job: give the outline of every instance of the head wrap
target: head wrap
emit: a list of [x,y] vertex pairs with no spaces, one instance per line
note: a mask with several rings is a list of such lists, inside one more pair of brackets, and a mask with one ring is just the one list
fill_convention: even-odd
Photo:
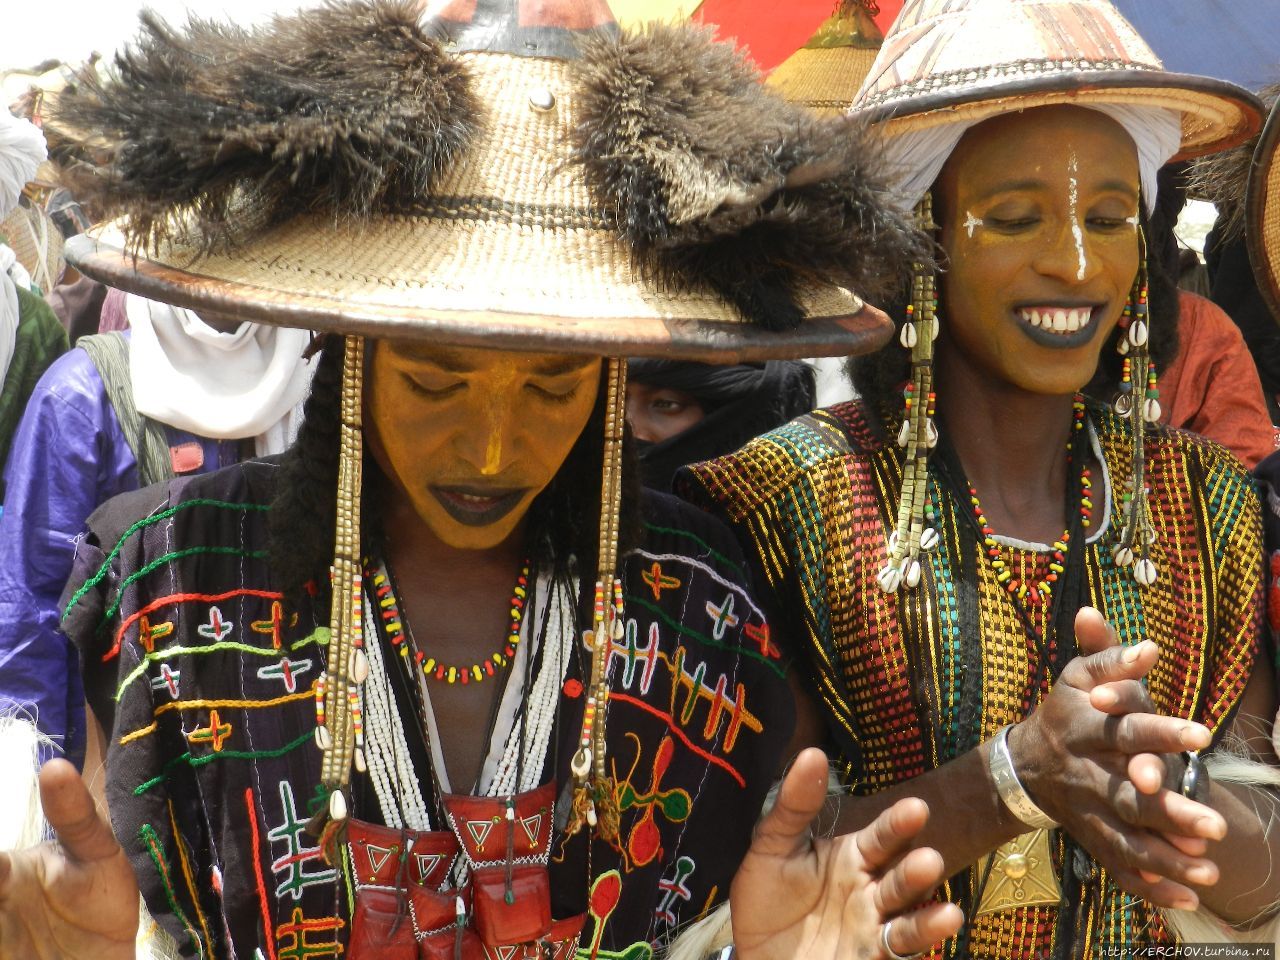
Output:
[[[18,205],[23,188],[34,177],[39,166],[47,157],[44,134],[29,121],[12,116],[6,109],[0,106],[0,219],[7,217]],[[22,281],[23,273],[10,249],[6,246],[3,260],[0,264],[0,385],[4,380],[16,342],[16,331],[20,320],[16,284]]]
[[[958,121],[906,132],[887,140],[884,145],[884,169],[891,195],[903,210],[912,210],[933,185],[961,138],[976,123],[965,121]],[[1103,113],[1122,125],[1133,141],[1137,151],[1143,195],[1148,215],[1153,212],[1157,190],[1157,171],[1180,150],[1182,135],[1181,115],[1171,109],[1106,103],[1081,103],[1081,107]]]
[[705,418],[676,436],[657,442],[637,442],[643,482],[652,489],[669,490],[676,471],[684,466],[733,452],[749,440],[813,409],[817,401],[813,367],[802,361],[770,361],[760,364],[717,366],[692,362],[636,359],[628,363],[628,380],[653,387],[678,390],[692,395],[704,409]]

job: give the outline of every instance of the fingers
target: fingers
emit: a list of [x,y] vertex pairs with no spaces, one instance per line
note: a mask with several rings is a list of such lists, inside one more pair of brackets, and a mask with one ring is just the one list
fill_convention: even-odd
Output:
[[963,924],[964,916],[959,907],[952,903],[940,904],[934,903],[890,920],[887,937],[890,948],[899,956],[908,956],[929,951],[934,945],[957,934]]
[[912,841],[923,829],[929,817],[928,806],[922,799],[909,797],[901,800],[879,814],[873,822],[855,834],[855,839],[864,863],[869,871],[875,872],[880,870],[910,847]]
[[1180,718],[1148,713],[1131,713],[1118,717],[1108,717],[1103,726],[1103,746],[1115,751],[1130,755],[1147,754],[1168,754],[1204,749],[1212,742],[1212,734],[1204,725]]
[[1158,660],[1160,648],[1152,641],[1144,641],[1132,646],[1111,646],[1093,654],[1082,654],[1068,663],[1062,674],[1062,681],[1079,690],[1090,691],[1099,685],[1126,680],[1137,680],[1146,675]]
[[798,755],[784,778],[775,805],[756,826],[750,852],[760,855],[776,857],[788,857],[809,843],[810,825],[821,809],[826,799],[828,778],[828,762],[824,753],[816,748],[807,748]]
[[1127,768],[1130,782],[1140,794],[1153,797],[1164,787],[1167,775],[1166,766],[1161,756],[1149,753],[1142,753],[1129,757]]
[[1160,906],[1194,910],[1198,899],[1192,887],[1213,885],[1219,879],[1219,869],[1213,862],[1202,857],[1188,855],[1159,834],[1146,829],[1134,829],[1106,815],[1090,818],[1090,837],[1080,836],[1086,847],[1127,891],[1151,900]]
[[1117,635],[1100,611],[1091,607],[1082,607],[1078,612],[1074,622],[1077,646],[1081,654],[1086,656],[1100,652],[1118,643]]
[[919,848],[911,851],[883,875],[875,887],[874,900],[876,908],[881,916],[891,916],[930,898],[933,891],[945,878],[945,864],[940,854],[932,848]]
[[57,836],[58,841],[70,859],[85,862],[100,860],[114,856],[120,849],[108,824],[99,816],[92,798],[75,767],[65,759],[53,759],[41,768],[39,781],[41,800],[46,817]]
[[1090,702],[1094,709],[1116,716],[1137,712],[1156,712],[1146,687],[1138,681],[1126,680],[1110,683],[1099,684],[1090,691]]

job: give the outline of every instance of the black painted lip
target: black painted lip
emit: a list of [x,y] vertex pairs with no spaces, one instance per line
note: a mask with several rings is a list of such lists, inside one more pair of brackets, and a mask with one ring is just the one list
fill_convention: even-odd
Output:
[[[528,488],[506,488],[500,489],[459,486],[433,486],[428,488],[443,508],[453,519],[465,525],[479,527],[495,523],[513,510],[528,492]],[[487,507],[464,502],[458,496],[482,497],[492,502]]]
[[[1083,346],[1093,339],[1100,325],[1098,319],[1103,307],[1095,302],[1073,302],[1047,300],[1015,306],[1011,311],[1014,320],[1029,338],[1039,345],[1053,349],[1069,350]],[[1071,334],[1055,333],[1030,324],[1022,315],[1022,310],[1040,308],[1044,307],[1067,310],[1088,307],[1092,312],[1089,322],[1079,330]]]

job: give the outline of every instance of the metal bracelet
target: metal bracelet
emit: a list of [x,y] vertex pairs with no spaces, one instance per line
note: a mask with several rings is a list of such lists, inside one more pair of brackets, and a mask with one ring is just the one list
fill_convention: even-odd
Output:
[[1039,808],[1024,789],[1017,776],[1007,742],[1009,732],[1013,725],[1006,725],[992,738],[989,756],[989,769],[1001,800],[1019,821],[1034,829],[1055,829],[1059,825]]

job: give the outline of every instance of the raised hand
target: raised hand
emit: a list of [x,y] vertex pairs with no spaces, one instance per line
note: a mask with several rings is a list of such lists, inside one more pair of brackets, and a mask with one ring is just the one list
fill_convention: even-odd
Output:
[[140,898],[132,868],[106,822],[98,815],[91,797],[75,768],[64,760],[52,760],[40,770],[40,792],[45,814],[58,840],[24,850],[0,854],[0,960],[134,960]]
[[1203,725],[1153,713],[1140,683],[1159,658],[1158,646],[1148,641],[1129,648],[1116,645],[1114,634],[1098,611],[1086,608],[1076,618],[1076,635],[1081,655],[1067,665],[1047,699],[1010,733],[1009,744],[1019,778],[1038,805],[1113,874],[1122,887],[1161,906],[1195,910],[1199,899],[1189,884],[1208,886],[1218,881],[1218,867],[1203,857],[1204,841],[1225,836],[1226,824],[1220,814],[1151,780],[1157,756],[1205,748],[1212,737]]
[[830,840],[811,837],[810,827],[827,797],[828,761],[820,750],[809,748],[798,756],[783,782],[776,805],[758,824],[751,846],[733,882],[730,895],[736,956],[742,960],[827,960],[884,957],[882,933],[895,954],[905,956],[924,951],[958,931],[964,916],[956,905],[933,903],[917,908],[944,878],[943,858],[931,848],[909,849],[913,838],[923,829],[929,814],[924,802],[913,798],[899,801],[862,830]]

